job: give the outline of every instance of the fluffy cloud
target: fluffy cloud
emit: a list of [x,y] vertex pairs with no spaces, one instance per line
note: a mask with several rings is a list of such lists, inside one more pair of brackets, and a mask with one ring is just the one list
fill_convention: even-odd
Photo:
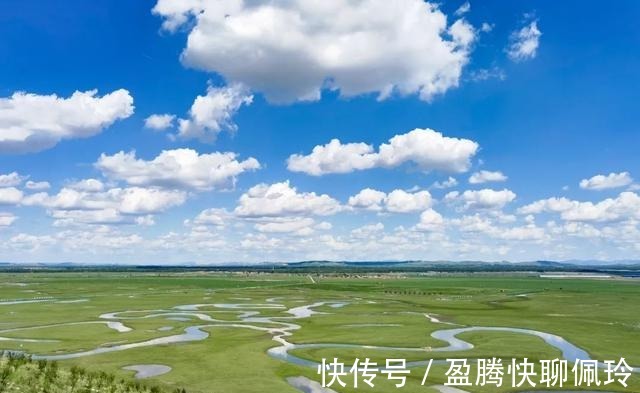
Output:
[[161,212],[173,206],[181,205],[186,200],[186,193],[174,190],[165,190],[149,188],[131,187],[129,188],[119,188],[111,189],[106,192],[106,196],[116,202],[120,211],[126,214],[147,214]]
[[[338,203],[324,195],[318,196],[313,193],[298,193],[286,183],[277,183],[272,185],[260,185],[253,188],[241,197],[238,206],[231,212],[223,208],[214,208],[206,209],[197,215],[193,221],[185,221],[186,226],[195,226],[224,228],[229,224],[233,224],[231,228],[244,228],[246,223],[251,224],[255,230],[262,233],[287,234],[306,236],[313,234],[317,230],[325,231],[331,229],[332,225],[326,221],[318,223],[309,216],[334,214],[341,209]],[[268,206],[268,199],[275,199],[276,206]],[[296,205],[289,205],[288,202]],[[284,194],[279,193],[284,190]]]
[[592,225],[587,223],[579,222],[567,222],[562,225],[558,225],[555,221],[550,221],[547,225],[548,230],[554,235],[557,236],[566,235],[574,237],[589,238],[597,238],[603,236],[603,231],[596,228]]
[[470,233],[490,233],[493,229],[493,225],[490,219],[484,216],[477,214],[472,215],[465,215],[459,218],[451,219],[450,221],[451,225],[458,228],[461,232]]
[[233,212],[238,216],[251,218],[268,217],[295,216],[318,215],[322,216],[333,214],[341,210],[340,203],[336,200],[325,194],[319,195],[313,192],[304,192],[300,193],[286,181],[285,182],[270,184],[260,184],[253,187],[240,197],[238,205]]
[[15,187],[8,187],[4,188],[0,188],[0,205],[14,205],[20,203],[23,197],[23,192]]
[[216,208],[209,208],[211,209],[206,209],[199,213],[194,220],[195,225],[201,225],[224,226],[227,220],[232,217],[230,213],[224,209]]
[[508,178],[502,172],[496,171],[490,171],[482,170],[472,174],[469,179],[469,184],[480,184],[488,182],[505,182]]
[[29,206],[39,206],[59,210],[103,210],[111,208],[126,214],[143,214],[154,213],[165,210],[169,207],[182,204],[185,200],[186,194],[180,191],[155,189],[151,188],[131,187],[127,188],[113,188],[103,192],[96,192],[80,191],[69,188],[63,188],[57,194],[37,193],[23,197],[22,204]]
[[17,217],[11,213],[1,212],[0,213],[0,228],[5,227],[11,226],[17,219]]
[[406,213],[420,211],[429,208],[433,202],[430,193],[427,191],[420,191],[413,193],[409,193],[402,190],[395,190],[388,194],[385,200],[386,208],[389,212],[400,213]]
[[12,187],[19,186],[25,178],[25,177],[21,176],[16,172],[11,172],[13,173],[5,174],[0,174],[0,187]]
[[550,198],[536,201],[530,204],[524,206],[518,209],[518,213],[523,214],[538,214],[544,212],[561,212],[569,209],[573,206],[574,202],[566,198],[554,198]]
[[178,136],[187,139],[197,139],[203,142],[214,142],[219,132],[226,128],[234,132],[238,127],[232,121],[233,115],[239,110],[242,105],[251,105],[253,97],[245,88],[238,84],[235,84],[227,87],[217,87],[209,86],[206,96],[197,96],[193,103],[189,112],[189,119],[178,119]]
[[358,208],[370,210],[378,211],[382,210],[382,204],[386,198],[386,193],[376,190],[369,188],[361,190],[357,195],[351,196],[348,200],[348,205],[354,208]]
[[290,156],[287,162],[289,171],[301,172],[317,176],[333,173],[345,173],[378,167],[389,168],[396,167],[406,163],[413,164],[423,171],[463,172],[469,169],[471,159],[476,153],[479,147],[477,143],[471,140],[446,137],[440,133],[431,129],[415,129],[407,133],[394,136],[386,143],[380,145],[377,153],[373,147],[364,143],[353,143],[343,144],[336,138],[326,145],[314,147],[310,154],[305,156],[296,154]]
[[49,216],[55,220],[53,226],[56,227],[64,227],[72,225],[83,224],[103,225],[127,223],[134,223],[136,218],[123,216],[116,208],[105,208],[98,210],[57,210],[53,209],[49,211]]
[[436,5],[420,0],[402,0],[391,2],[384,0],[330,1],[314,2],[300,0],[275,2],[263,0],[249,1],[215,2],[200,0],[177,2],[170,0],[159,0],[152,12],[164,18],[163,27],[172,32],[185,25],[190,29],[186,47],[181,55],[184,65],[221,74],[227,81],[244,83],[253,90],[263,92],[271,102],[289,102],[297,100],[318,100],[323,89],[339,90],[343,97],[375,92],[382,99],[392,94],[419,94],[421,99],[428,100],[458,85],[463,67],[468,63],[470,50],[476,34],[472,26],[462,20],[447,25],[447,17]]
[[313,234],[317,229],[322,231],[331,229],[332,225],[327,222],[316,223],[312,216],[325,216],[334,214],[343,209],[338,201],[326,195],[318,195],[314,192],[309,193],[299,192],[287,182],[271,184],[260,184],[253,187],[241,196],[235,209],[231,212],[223,208],[215,208],[205,209],[192,220],[185,221],[186,226],[210,226],[222,228],[233,222],[232,228],[242,228],[247,223],[251,224],[257,232],[279,234],[291,234],[299,236],[307,236]]
[[421,213],[419,222],[416,226],[416,229],[430,231],[438,230],[442,229],[444,223],[444,219],[439,213],[432,209],[427,209]]
[[420,191],[413,193],[398,189],[394,190],[388,194],[377,190],[367,188],[362,190],[357,194],[349,198],[348,203],[350,207],[376,211],[380,211],[384,210],[394,213],[407,213],[421,211],[430,207],[432,203],[431,194],[427,191]]
[[510,59],[517,62],[530,59],[535,58],[537,54],[537,50],[539,46],[539,39],[542,34],[537,25],[537,21],[534,20],[527,25],[512,33],[510,39],[510,43],[507,49],[507,54]]
[[516,242],[523,241],[541,241],[547,238],[544,228],[537,227],[534,222],[533,217],[526,217],[526,225],[514,226],[505,226],[499,225],[500,221],[504,221],[500,215],[495,219],[477,213],[473,215],[465,215],[459,218],[449,220],[449,224],[457,229],[467,237],[470,235],[480,236],[487,236],[494,239]]
[[182,191],[135,187],[123,188],[113,188],[105,191],[85,189],[84,190],[65,187],[56,194],[51,195],[43,192],[29,195],[21,198],[20,204],[27,206],[38,206],[48,209],[49,215],[58,220],[57,224],[83,223],[90,224],[96,224],[130,222],[135,222],[136,216],[152,214],[164,211],[168,208],[182,204],[186,199],[186,193]]
[[472,140],[447,137],[436,131],[429,129],[416,129],[406,134],[397,135],[390,139],[388,144],[382,144],[379,149],[378,158],[380,165],[384,167],[394,167],[407,162],[415,163],[422,171],[437,170],[447,172],[466,172],[470,165],[470,160],[478,150],[478,144]]
[[34,181],[27,181],[25,185],[25,187],[29,190],[36,191],[40,191],[48,189],[51,187],[49,183],[45,181],[36,182]]
[[165,130],[172,127],[176,116],[171,114],[153,114],[145,119],[145,127],[153,130],[160,131]]
[[[118,260],[122,260],[122,256],[126,255],[138,261],[140,251],[145,249],[144,239],[140,235],[123,233],[114,228],[103,226],[95,226],[91,228],[68,229],[49,235],[34,235],[21,233],[8,239],[0,245],[0,249],[5,250],[16,251],[16,255],[24,255],[28,253],[36,253],[41,250],[57,256],[52,260],[66,260],[75,256],[77,261],[85,261],[92,256],[103,262],[106,255],[111,258],[118,254]],[[160,249],[157,245],[154,249]],[[37,253],[36,259],[40,258]]]
[[45,246],[51,245],[55,243],[54,238],[48,235],[40,236],[36,236],[22,233],[9,238],[4,244],[0,244],[0,248],[5,248],[22,251],[33,251]]
[[343,144],[337,139],[333,139],[327,144],[314,147],[311,154],[304,156],[296,154],[290,156],[287,161],[289,171],[302,172],[311,175],[318,176],[333,173],[348,173],[357,170],[364,170],[372,168],[376,165],[377,154],[373,152],[372,146],[362,143],[353,143]]
[[441,181],[437,181],[433,183],[431,187],[437,189],[445,189],[454,187],[458,185],[458,181],[454,178],[450,176],[448,179]]
[[[0,174],[0,188],[5,187],[16,187],[21,185],[29,176],[20,176],[17,172],[13,172],[8,174]],[[49,188],[50,186],[48,182],[41,182],[27,181],[25,184],[25,188],[32,190],[41,190]]]
[[246,171],[260,169],[260,163],[252,157],[242,161],[237,160],[237,155],[231,152],[221,153],[217,152],[206,154],[201,154],[191,149],[165,150],[152,160],[148,161],[136,158],[135,152],[124,153],[122,151],[111,156],[103,154],[94,165],[110,178],[124,181],[131,185],[142,186],[153,186],[187,188],[198,190],[207,190],[232,187],[234,186],[238,175]]
[[462,202],[465,209],[501,209],[516,198],[516,194],[507,189],[499,190],[483,189],[481,190],[468,190],[461,193],[456,191],[448,193],[445,197],[445,200],[451,202]]
[[155,220],[153,215],[147,215],[145,216],[139,216],[135,218],[135,223],[141,226],[151,226],[155,225]]
[[580,183],[580,188],[584,189],[595,190],[600,190],[623,187],[630,185],[634,181],[628,172],[622,172],[620,173],[611,173],[607,175],[598,175],[594,176],[589,179],[583,179]]
[[96,90],[81,92],[77,91],[67,98],[60,97],[54,94],[50,95],[39,95],[20,92],[14,93],[10,98],[0,98],[0,153],[14,153],[35,152],[51,148],[63,139],[84,138],[97,134],[117,120],[129,117],[134,112],[133,99],[127,90],[121,89],[99,97]]
[[105,186],[101,181],[96,179],[91,178],[89,179],[84,179],[70,184],[66,187],[76,191],[93,192],[98,192],[104,190]]
[[519,209],[519,213],[524,214],[536,214],[544,212],[549,212],[560,213],[560,217],[564,220],[568,221],[589,222],[612,222],[628,220],[640,220],[640,196],[633,192],[621,192],[617,198],[608,198],[596,203],[575,201],[564,198],[551,198],[534,202]]

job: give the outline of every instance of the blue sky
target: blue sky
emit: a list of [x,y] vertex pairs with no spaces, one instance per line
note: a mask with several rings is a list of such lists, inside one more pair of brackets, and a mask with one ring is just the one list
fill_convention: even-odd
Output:
[[638,144],[640,37],[636,22],[640,4],[632,0],[596,7],[580,2],[442,2],[362,0],[353,2],[179,1],[82,1],[9,1],[0,12],[0,233],[0,260],[147,263],[212,263],[328,259],[373,260],[382,259],[467,260],[600,259],[640,259],[640,213]]

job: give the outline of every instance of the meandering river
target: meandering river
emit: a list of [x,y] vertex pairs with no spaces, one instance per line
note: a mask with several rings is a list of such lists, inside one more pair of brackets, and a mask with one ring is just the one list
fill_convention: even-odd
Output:
[[[334,308],[345,307],[348,303],[341,301],[324,301],[287,309],[284,305],[276,303],[272,298],[265,304],[239,303],[190,304],[178,306],[168,310],[125,311],[108,313],[100,315],[100,321],[92,321],[83,323],[105,323],[109,327],[123,334],[133,330],[120,321],[161,317],[172,319],[190,320],[195,319],[206,323],[186,327],[182,333],[139,342],[100,347],[85,351],[52,355],[32,354],[34,359],[63,360],[144,347],[205,340],[211,335],[203,329],[220,326],[251,329],[268,332],[279,345],[268,349],[267,354],[275,359],[304,367],[317,367],[319,363],[292,355],[290,352],[297,349],[314,348],[350,348],[413,352],[423,352],[426,358],[432,352],[466,351],[473,349],[474,345],[459,338],[460,334],[479,331],[519,333],[538,337],[551,346],[561,351],[563,358],[571,362],[591,359],[588,353],[560,336],[544,332],[522,328],[470,326],[435,330],[430,336],[447,344],[436,348],[394,347],[336,343],[319,343],[299,344],[291,343],[286,339],[302,327],[294,322],[320,313],[314,309],[325,305]],[[320,390],[314,381],[301,377],[288,380],[290,384],[303,392],[333,392],[326,389]],[[218,320],[201,311],[202,308],[233,310],[239,313],[237,321]],[[171,371],[170,369],[141,365],[129,368],[138,372],[138,377],[147,377]],[[63,324],[0,330],[0,334],[13,331],[43,328],[54,326],[74,325],[82,323]],[[260,310],[284,310],[288,316],[261,316]],[[0,336],[0,341],[38,342],[38,339],[14,339]],[[407,362],[408,367],[423,366],[427,361]],[[444,323],[429,314],[425,314],[431,323]]]

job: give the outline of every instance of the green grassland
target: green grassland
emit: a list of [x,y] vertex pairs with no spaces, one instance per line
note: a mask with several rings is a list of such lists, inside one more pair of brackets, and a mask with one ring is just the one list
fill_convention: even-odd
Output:
[[[626,358],[630,365],[640,365],[640,282],[635,280],[544,279],[531,274],[421,275],[413,274],[352,277],[315,277],[315,284],[305,275],[284,274],[200,273],[32,273],[0,274],[0,350],[14,350],[36,355],[64,354],[144,341],[183,333],[186,327],[212,324],[188,315],[177,316],[181,321],[164,314],[182,305],[205,304],[196,312],[222,322],[201,328],[210,335],[205,340],[149,346],[58,361],[63,370],[77,365],[91,372],[103,371],[134,382],[134,372],[122,370],[127,366],[139,364],[162,364],[173,368],[168,373],[139,381],[141,385],[169,390],[184,388],[189,392],[225,393],[232,392],[300,392],[287,383],[287,377],[305,376],[319,382],[316,370],[269,357],[267,350],[278,345],[268,328],[278,328],[283,321],[300,325],[286,341],[298,344],[327,343],[424,349],[411,351],[357,347],[303,348],[291,350],[290,354],[315,362],[336,357],[348,364],[356,358],[370,358],[381,363],[388,358],[415,360],[458,358],[528,358],[533,361],[560,357],[561,353],[538,337],[516,333],[483,331],[462,333],[457,337],[473,344],[473,349],[454,352],[431,351],[446,344],[431,337],[431,332],[463,326],[482,326],[524,328],[558,335],[588,352],[593,359],[604,360]],[[444,383],[447,366],[438,364],[433,366],[425,387],[421,385],[424,367],[413,368],[405,387],[397,389],[382,374],[376,378],[376,388],[336,388],[337,392],[436,392],[430,386]],[[309,317],[292,320],[286,310],[319,302],[342,302],[343,308],[325,304],[313,308],[317,313]],[[629,379],[630,386],[626,389],[617,384],[584,390],[640,392],[640,377],[636,374]],[[132,330],[123,333],[109,327],[99,315],[118,312],[119,321]],[[243,313],[249,311],[274,320],[258,320],[249,324],[262,330],[237,326]],[[507,386],[500,387],[464,387],[468,392],[500,392],[525,391]],[[259,304],[267,307],[234,309],[212,306],[214,304]],[[37,303],[1,304],[9,301],[39,299]],[[437,317],[439,323],[431,321],[424,313]],[[50,340],[45,342],[19,340]]]

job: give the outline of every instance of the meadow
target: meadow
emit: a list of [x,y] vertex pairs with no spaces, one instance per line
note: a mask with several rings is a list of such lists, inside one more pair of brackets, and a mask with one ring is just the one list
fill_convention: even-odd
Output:
[[[319,275],[266,273],[219,273],[203,272],[175,273],[88,272],[58,273],[0,273],[0,349],[33,355],[34,359],[54,360],[63,371],[75,367],[91,373],[103,372],[145,387],[171,391],[178,389],[199,393],[256,392],[329,392],[308,381],[321,381],[314,365],[324,359],[338,358],[350,367],[354,360],[368,358],[382,364],[389,358],[401,358],[414,362],[437,359],[423,387],[424,363],[412,364],[405,387],[398,388],[381,373],[375,380],[375,387],[332,386],[335,392],[369,391],[374,392],[504,392],[553,390],[545,387],[471,386],[452,390],[443,386],[448,366],[441,361],[448,358],[502,358],[506,364],[513,358],[535,361],[563,357],[563,352],[536,335],[500,330],[463,331],[455,337],[474,346],[441,351],[448,343],[431,335],[435,332],[468,327],[512,328],[532,330],[559,337],[599,361],[625,358],[629,365],[640,365],[640,281],[631,279],[544,279],[533,273],[428,275],[424,274]],[[584,391],[640,392],[640,379],[637,373],[629,378],[627,389],[617,383],[606,386],[583,387]]]

